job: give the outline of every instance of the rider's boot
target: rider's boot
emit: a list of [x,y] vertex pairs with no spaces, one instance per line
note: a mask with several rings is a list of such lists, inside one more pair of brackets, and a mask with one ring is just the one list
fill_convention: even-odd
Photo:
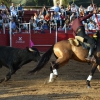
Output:
[[93,52],[94,48],[93,49],[91,48],[90,48],[88,56],[85,58],[87,61],[96,63],[96,60],[94,56],[92,56]]

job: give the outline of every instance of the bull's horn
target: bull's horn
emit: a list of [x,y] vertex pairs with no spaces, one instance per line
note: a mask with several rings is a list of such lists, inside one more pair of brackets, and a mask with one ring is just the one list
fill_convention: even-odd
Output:
[[30,48],[28,48],[30,49],[28,50],[33,52],[34,50]]

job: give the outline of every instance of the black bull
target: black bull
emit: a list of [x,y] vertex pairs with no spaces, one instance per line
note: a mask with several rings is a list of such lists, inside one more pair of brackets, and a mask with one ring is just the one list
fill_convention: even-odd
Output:
[[39,51],[35,48],[31,47],[31,48],[26,47],[28,48],[24,49],[16,48],[4,46],[0,46],[0,67],[4,66],[8,68],[9,70],[9,71],[6,76],[6,77],[0,80],[0,82],[7,81],[10,79],[12,74],[13,74],[20,68],[25,64],[29,63],[31,61],[36,61],[36,62],[40,59],[40,55]]

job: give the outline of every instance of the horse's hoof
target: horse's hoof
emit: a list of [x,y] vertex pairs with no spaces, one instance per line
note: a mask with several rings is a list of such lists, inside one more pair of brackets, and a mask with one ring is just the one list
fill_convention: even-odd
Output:
[[46,81],[45,80],[44,85],[52,83],[54,81]]
[[92,88],[90,87],[92,86],[87,86],[88,89]]
[[49,80],[48,83],[52,83],[56,80],[53,79],[51,80]]

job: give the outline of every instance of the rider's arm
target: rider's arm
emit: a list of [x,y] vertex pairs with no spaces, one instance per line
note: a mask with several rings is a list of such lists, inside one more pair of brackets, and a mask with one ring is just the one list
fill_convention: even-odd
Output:
[[90,14],[89,14],[85,16],[79,18],[81,22],[82,21],[83,21],[89,18],[94,14],[92,13]]

